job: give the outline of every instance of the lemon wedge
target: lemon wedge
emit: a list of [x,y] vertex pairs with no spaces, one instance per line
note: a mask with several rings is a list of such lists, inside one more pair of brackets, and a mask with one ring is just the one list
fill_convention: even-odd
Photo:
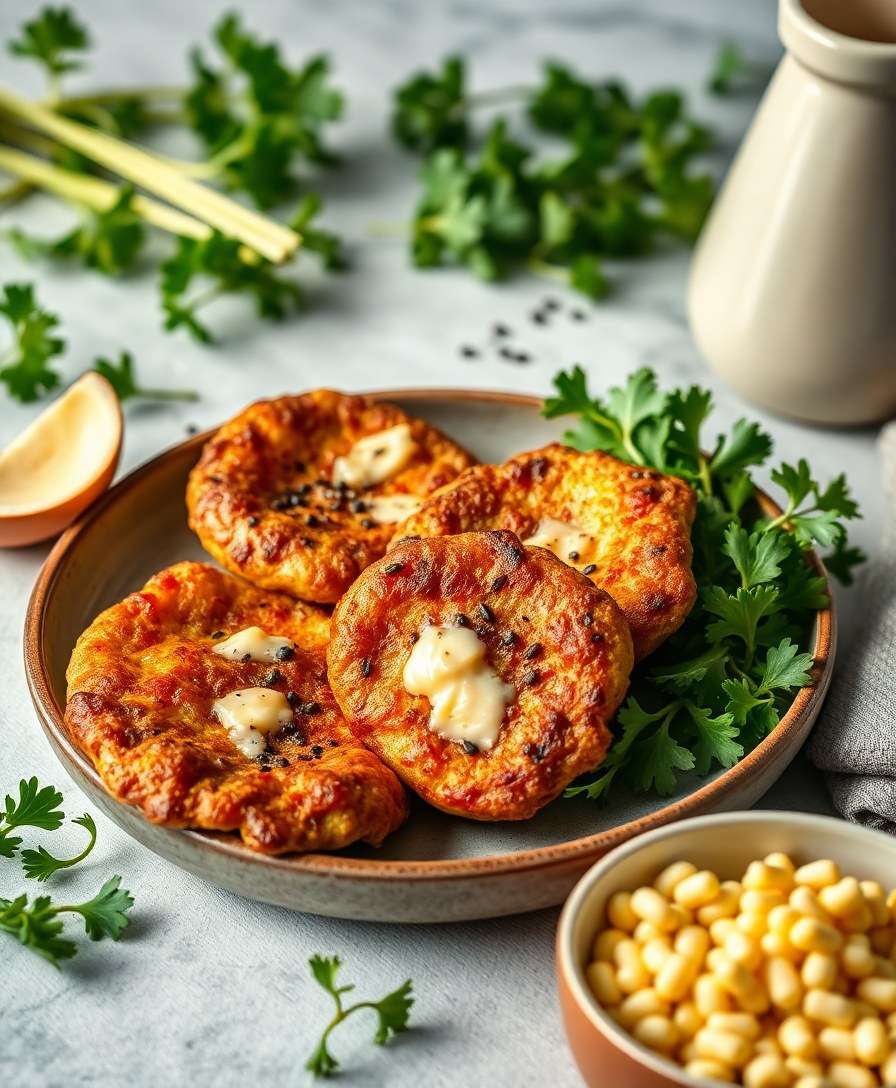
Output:
[[116,468],[121,448],[123,424],[119,401],[110,383],[100,375],[90,371],[76,381],[0,453],[0,547],[13,547],[33,543],[56,535],[108,487]]

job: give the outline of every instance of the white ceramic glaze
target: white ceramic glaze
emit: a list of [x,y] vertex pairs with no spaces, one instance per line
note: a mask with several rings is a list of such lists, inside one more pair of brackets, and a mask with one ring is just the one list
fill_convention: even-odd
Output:
[[708,362],[741,394],[780,413],[819,423],[855,424],[888,418],[896,409],[896,9],[890,0],[779,0],[779,33],[787,49],[718,197],[693,257],[688,302],[693,335]]
[[[181,559],[207,559],[186,524],[183,488],[205,438],[201,435],[157,457],[114,487],[56,545],[35,587],[26,621],[25,664],[33,699],[49,741],[72,777],[97,806],[136,840],[176,864],[216,884],[256,899],[300,910],[339,917],[398,922],[456,921],[517,913],[560,904],[582,872],[607,850],[641,832],[692,814],[747,807],[757,802],[782,774],[804,742],[822,704],[834,664],[835,626],[831,611],[820,612],[815,635],[814,687],[802,689],[777,729],[737,766],[706,778],[687,774],[672,797],[618,793],[606,807],[581,799],[554,802],[527,822],[482,823],[448,816],[414,799],[410,819],[378,849],[358,846],[336,854],[266,857],[244,847],[237,836],[165,828],[148,823],[138,811],[109,797],[89,761],[73,746],[62,725],[66,666],[76,638],[100,610],[142,585],[157,569]],[[380,395],[441,428],[483,460],[496,460],[560,437],[565,421],[542,419],[535,397],[460,391],[399,391]]]

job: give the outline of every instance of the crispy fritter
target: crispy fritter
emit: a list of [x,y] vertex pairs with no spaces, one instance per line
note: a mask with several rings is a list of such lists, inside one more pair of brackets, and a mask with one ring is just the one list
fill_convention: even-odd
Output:
[[695,493],[684,480],[630,465],[602,452],[582,452],[554,443],[541,449],[517,455],[500,466],[480,465],[469,469],[435,495],[396,529],[395,542],[409,535],[429,536],[454,534],[487,529],[508,529],[525,541],[534,536],[545,519],[577,526],[585,538],[573,538],[568,549],[554,547],[565,561],[578,568],[615,599],[629,623],[638,661],[654,650],[681,625],[693,605],[697,593],[691,570],[692,553],[690,530],[696,511]]
[[[368,499],[396,495],[426,498],[475,462],[472,457],[430,425],[408,416],[396,406],[325,390],[254,403],[218,430],[206,445],[188,481],[187,498],[190,525],[208,552],[225,567],[266,588],[286,591],[305,600],[333,604],[363,569],[385,552],[395,524],[378,524],[368,508]],[[414,449],[407,463],[385,481],[359,491],[332,484],[335,460],[347,454],[357,440],[402,424],[408,424]]]
[[[328,619],[322,610],[279,594],[264,592],[208,565],[184,561],[153,576],[143,589],[103,612],[79,638],[67,672],[68,696],[65,723],[72,738],[92,760],[112,796],[135,806],[153,823],[222,831],[238,830],[247,846],[265,853],[338,849],[360,839],[376,845],[406,817],[406,796],[394,774],[354,739],[335,703],[324,674]],[[214,700],[234,691],[259,686],[290,694],[293,720],[268,737],[268,750],[254,761],[243,754],[211,712]],[[270,663],[230,660],[211,651],[214,642],[253,625],[296,642],[293,658]]]
[[[510,532],[484,532],[406,541],[364,571],[333,612],[327,669],[334,694],[354,733],[429,803],[448,812],[481,820],[525,819],[556,797],[571,780],[599,764],[610,742],[608,723],[626,693],[634,656],[628,625],[611,597],[545,549],[525,549]],[[506,708],[494,747],[478,751],[442,737],[429,727],[431,704],[427,696],[408,694],[403,673],[415,642],[426,625],[469,626],[485,644],[488,667],[515,692]]]

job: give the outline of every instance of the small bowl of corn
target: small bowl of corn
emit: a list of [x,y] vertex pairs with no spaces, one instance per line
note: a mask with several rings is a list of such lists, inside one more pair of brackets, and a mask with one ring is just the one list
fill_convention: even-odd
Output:
[[557,937],[557,972],[561,1007],[568,1040],[585,1082],[594,1088],[657,1088],[738,1084],[750,1088],[874,1088],[896,1084],[896,844],[888,835],[839,820],[808,814],[754,811],[700,817],[657,829],[611,851],[585,874],[570,896],[561,915]]

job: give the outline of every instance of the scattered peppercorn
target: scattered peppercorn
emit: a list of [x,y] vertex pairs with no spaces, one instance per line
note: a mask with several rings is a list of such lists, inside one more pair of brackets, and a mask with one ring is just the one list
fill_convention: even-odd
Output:
[[478,754],[479,750],[478,746],[469,740],[462,740],[462,747],[465,753],[469,755]]
[[493,327],[493,335],[500,338],[508,337],[512,335],[512,330],[506,325],[502,323],[496,323]]
[[397,574],[403,570],[404,564],[400,562],[395,562],[388,565],[384,568],[384,574],[389,575]]
[[578,561],[580,557],[580,552],[573,550],[568,553],[568,559],[572,562]]
[[222,638],[225,633],[219,630],[215,631],[211,634],[211,638],[216,640]]
[[300,711],[303,715],[312,716],[319,713],[322,710],[320,702],[309,702],[301,704]]
[[525,652],[524,657],[527,660],[533,660],[539,656],[543,649],[542,644],[537,642],[530,645]]
[[526,671],[521,678],[521,683],[526,686],[533,686],[539,679],[539,672],[535,669]]
[[597,569],[596,564],[592,563],[583,568],[582,573],[587,576],[593,574]]
[[371,675],[372,667],[372,662],[370,658],[363,658],[361,661],[361,672],[363,677],[367,678]]
[[283,679],[282,674],[277,668],[273,668],[262,678],[262,686],[270,687],[277,684]]
[[573,321],[582,322],[587,320],[587,316],[584,311],[579,309],[575,309],[571,311],[571,317]]
[[198,433],[199,429],[196,424],[191,423],[186,426],[185,430],[187,435],[194,435]]
[[311,753],[314,758],[320,758],[323,754],[324,750],[322,746],[318,745],[314,745],[311,749]]
[[275,654],[276,659],[282,662],[286,662],[292,660],[295,656],[295,649],[291,646],[280,646],[276,651]]
[[517,640],[517,636],[515,632],[511,630],[507,630],[501,637],[502,643],[506,646],[512,646]]
[[509,580],[507,574],[503,574],[496,577],[491,584],[491,592],[498,592],[507,586]]
[[312,528],[319,527],[321,523],[319,518],[313,514],[307,515],[306,522],[307,526]]
[[536,310],[529,315],[532,322],[538,325],[545,325],[548,320],[548,315],[544,312],[540,310]]
[[368,507],[367,503],[359,499],[355,499],[350,503],[350,508],[353,513],[365,513]]
[[474,347],[470,345],[461,345],[460,352],[461,356],[468,358],[475,358],[479,356],[479,351]]
[[495,623],[495,615],[491,608],[483,602],[479,602],[477,609],[480,615],[487,623]]

